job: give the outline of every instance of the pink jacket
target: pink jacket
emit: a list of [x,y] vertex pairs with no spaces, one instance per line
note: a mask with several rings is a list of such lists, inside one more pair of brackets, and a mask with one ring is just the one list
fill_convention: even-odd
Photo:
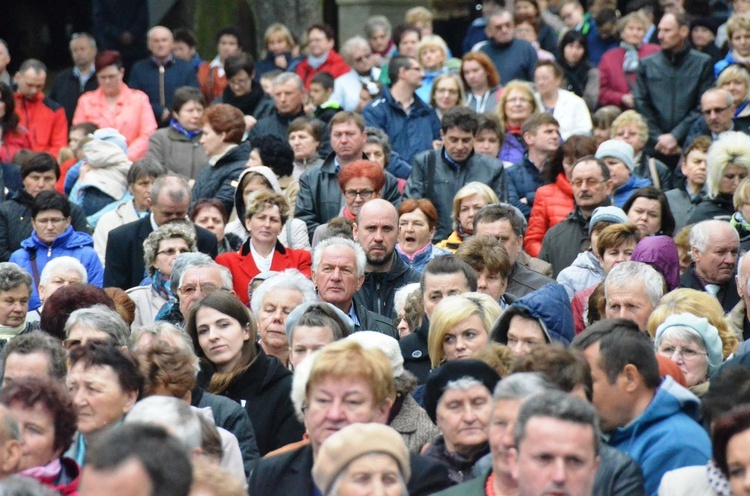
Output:
[[[633,74],[630,86],[623,70],[623,64],[626,50],[620,47],[609,49],[602,57],[599,64],[600,84],[599,103],[601,106],[612,105],[625,108],[622,104],[622,96],[633,91],[631,89],[635,84],[635,74]],[[661,48],[657,45],[644,43],[639,51],[639,60],[658,52]]]
[[126,139],[128,146],[128,157],[132,162],[145,157],[148,149],[150,136],[156,131],[157,126],[149,100],[146,94],[138,90],[130,89],[124,82],[115,107],[111,109],[101,88],[84,93],[79,99],[73,118],[73,125],[88,122],[92,122],[101,128],[108,127],[118,130]]

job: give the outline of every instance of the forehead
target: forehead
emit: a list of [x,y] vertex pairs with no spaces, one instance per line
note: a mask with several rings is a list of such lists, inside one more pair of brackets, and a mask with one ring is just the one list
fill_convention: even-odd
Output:
[[525,427],[525,437],[518,449],[524,447],[531,450],[550,452],[564,456],[578,454],[588,454],[592,459],[595,455],[594,431],[592,426],[581,423],[562,420],[551,417],[535,416],[528,420]]
[[[310,394],[319,392],[344,395],[354,393],[358,393],[372,396],[374,388],[365,378],[358,376],[345,376],[341,377],[330,373],[310,380],[308,390]],[[314,369],[311,373],[311,377],[315,376],[313,375]]]
[[490,20],[493,24],[503,24],[510,23],[512,22],[512,18],[510,13],[508,12],[502,12],[492,16]]
[[368,209],[363,209],[360,213],[359,223],[363,226],[383,225],[384,226],[395,226],[398,220],[398,215],[394,208],[370,208]]
[[287,287],[278,287],[280,288],[275,288],[267,292],[264,296],[263,303],[270,302],[298,303],[293,301],[302,299],[303,295],[301,291],[295,288]]
[[152,30],[149,37],[150,40],[157,40],[171,39],[172,37],[171,31],[163,28],[158,28]]
[[82,36],[72,40],[70,41],[71,48],[79,48],[92,47],[90,40],[86,36]]
[[456,289],[460,291],[468,292],[469,290],[466,278],[463,272],[453,272],[455,273],[439,274],[424,273],[424,292],[426,293],[431,291]]
[[658,29],[676,29],[678,26],[677,22],[673,15],[669,14],[665,14],[662,18],[658,25]]
[[218,286],[222,285],[221,271],[218,267],[208,266],[202,267],[188,267],[183,274],[182,279],[182,284],[191,283],[208,282],[213,283]]
[[734,231],[728,223],[727,226],[718,226],[712,229],[708,230],[707,235],[709,248],[712,244],[730,245],[734,246],[739,244],[735,229]]
[[645,286],[643,282],[639,280],[634,280],[623,286],[618,286],[606,285],[606,293],[608,302],[628,303],[629,302],[646,303],[650,304],[650,299],[647,294]]
[[471,132],[462,130],[458,127],[449,127],[444,133],[445,137],[466,138],[471,138],[474,136]]
[[702,96],[701,101],[702,105],[705,105],[715,103],[721,104],[726,103],[727,99],[726,95],[721,91],[713,91],[706,93]]
[[316,28],[312,28],[308,33],[308,37],[324,37],[325,39],[329,39],[327,34],[323,31]]
[[297,83],[294,79],[290,80],[273,86],[273,92],[279,92],[281,91],[286,92],[295,92],[302,93]]
[[483,384],[477,384],[466,390],[456,388],[446,389],[440,398],[438,406],[445,403],[455,401],[465,401],[483,397],[487,399],[490,395],[490,391]]
[[347,246],[341,245],[327,246],[321,253],[320,263],[339,266],[356,266],[356,255],[353,249]]
[[340,132],[356,131],[359,132],[360,130],[357,124],[354,121],[350,120],[348,121],[340,122],[335,124],[331,126],[331,133]]
[[594,161],[586,161],[577,164],[574,167],[571,174],[571,179],[580,178],[588,178],[593,177],[601,179],[603,178],[601,167]]
[[190,196],[186,194],[182,200],[175,200],[172,196],[169,191],[162,191],[157,197],[154,201],[154,205],[163,208],[182,208],[186,209],[189,205],[190,201]]
[[37,218],[53,217],[55,216],[60,217],[58,216],[63,216],[62,212],[59,210],[42,210],[37,214]]
[[22,78],[29,80],[36,80],[46,78],[46,71],[38,71],[34,68],[30,68],[20,74]]
[[481,222],[477,223],[477,231],[481,231],[483,235],[484,234],[490,234],[494,235],[503,234],[508,235],[515,234],[512,228],[510,221],[506,219],[500,219],[493,222]]

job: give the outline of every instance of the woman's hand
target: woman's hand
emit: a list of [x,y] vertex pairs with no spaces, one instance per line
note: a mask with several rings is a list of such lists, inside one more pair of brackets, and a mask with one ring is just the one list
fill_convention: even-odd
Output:
[[275,66],[283,70],[286,70],[287,66],[288,66],[286,58],[284,54],[280,54],[275,56],[274,61]]
[[622,96],[621,100],[622,104],[628,107],[629,108],[633,108],[634,106],[634,97],[631,93],[627,93]]

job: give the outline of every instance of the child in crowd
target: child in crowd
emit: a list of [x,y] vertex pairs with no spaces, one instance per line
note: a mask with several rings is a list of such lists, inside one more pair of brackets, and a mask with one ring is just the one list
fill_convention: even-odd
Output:
[[317,74],[311,79],[309,91],[310,100],[308,104],[312,107],[311,116],[320,120],[326,124],[328,124],[334,115],[342,110],[338,102],[330,100],[334,86],[334,78],[329,72],[322,72]]

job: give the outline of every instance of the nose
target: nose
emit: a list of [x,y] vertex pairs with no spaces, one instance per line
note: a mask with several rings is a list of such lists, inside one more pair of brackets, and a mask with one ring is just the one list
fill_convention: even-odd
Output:
[[486,289],[487,287],[487,280],[486,276],[482,275],[478,277],[477,284],[478,289]]
[[273,316],[275,321],[279,321],[280,322],[284,320],[283,317],[283,308],[279,307],[274,311]]
[[331,279],[336,281],[341,280],[341,271],[338,267],[334,269],[331,274]]
[[562,458],[554,460],[553,465],[552,478],[553,482],[561,486],[565,484],[566,477],[565,462]]
[[328,408],[326,412],[326,418],[330,420],[337,421],[346,419],[345,412],[343,407],[343,403],[339,400],[334,400]]
[[466,344],[463,338],[461,337],[457,337],[456,342],[456,346],[455,346],[457,350],[462,350],[466,349]]

